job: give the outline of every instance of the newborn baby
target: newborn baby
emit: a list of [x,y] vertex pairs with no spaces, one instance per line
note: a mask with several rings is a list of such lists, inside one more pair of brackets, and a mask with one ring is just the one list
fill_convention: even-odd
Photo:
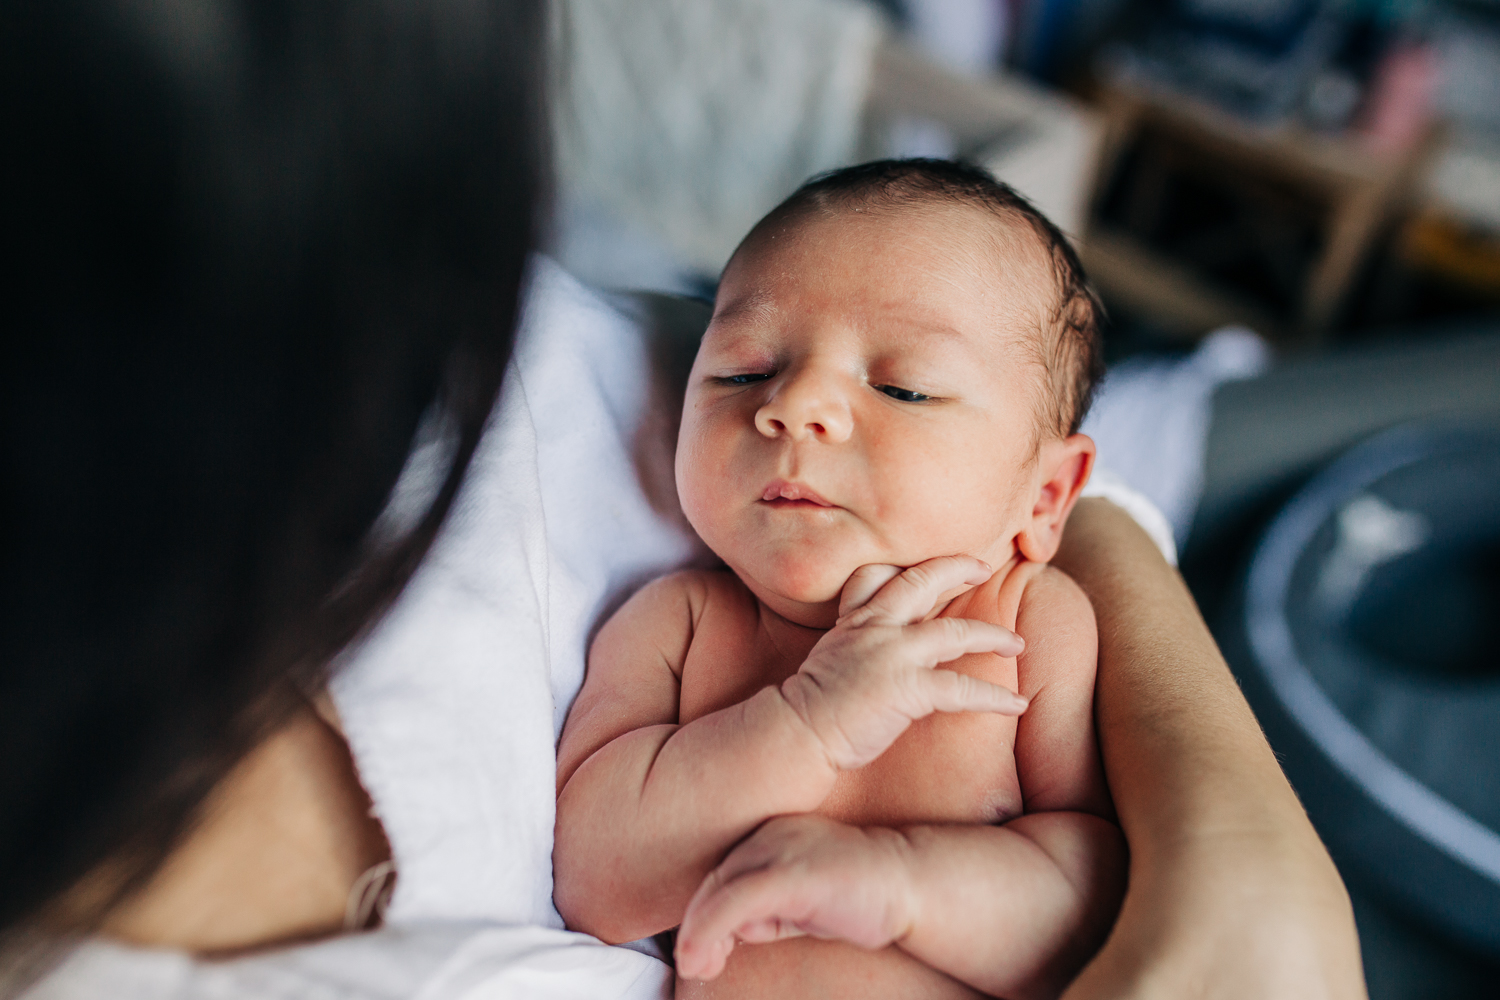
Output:
[[1077,585],[1047,564],[1093,463],[1094,444],[1076,432],[1098,371],[1098,309],[1067,240],[1028,204],[980,170],[942,160],[869,163],[812,180],[757,225],[728,263],[687,390],[675,467],[682,508],[727,570],[680,572],[644,587],[601,628],[559,746],[555,901],[570,927],[619,943],[677,928],[678,996],[841,997],[1050,996],[1059,992],[1104,939],[1124,891],[1125,853],[1102,773],[1091,712],[1097,643],[1092,609]]

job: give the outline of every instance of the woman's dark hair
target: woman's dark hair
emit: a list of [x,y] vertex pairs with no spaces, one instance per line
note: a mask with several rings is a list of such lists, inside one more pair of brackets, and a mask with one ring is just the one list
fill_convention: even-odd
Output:
[[[7,257],[4,360],[0,364],[3,564],[0,610],[0,934],[24,926],[85,875],[110,872],[97,911],[154,872],[209,790],[322,680],[334,654],[368,627],[404,585],[438,528],[487,417],[510,352],[517,299],[541,193],[541,5],[533,0],[361,3],[354,0],[158,0],[148,3],[9,0],[0,16],[8,177],[3,196]],[[398,537],[373,544],[370,527],[387,501],[424,412],[452,432],[454,459],[430,506]]]

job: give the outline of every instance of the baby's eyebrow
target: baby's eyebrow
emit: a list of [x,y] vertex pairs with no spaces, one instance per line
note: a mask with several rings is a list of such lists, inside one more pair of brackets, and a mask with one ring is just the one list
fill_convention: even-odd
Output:
[[899,326],[904,330],[919,332],[924,335],[934,335],[950,339],[962,341],[967,339],[962,331],[951,325],[940,322],[925,322],[908,316],[899,318]]
[[962,345],[967,344],[970,339],[961,329],[940,320],[927,320],[903,313],[887,317],[888,331],[903,339],[916,340],[929,340],[934,337]]
[[776,312],[775,297],[764,290],[756,289],[743,294],[725,304],[716,307],[713,317],[714,321],[745,318],[762,319],[768,318]]

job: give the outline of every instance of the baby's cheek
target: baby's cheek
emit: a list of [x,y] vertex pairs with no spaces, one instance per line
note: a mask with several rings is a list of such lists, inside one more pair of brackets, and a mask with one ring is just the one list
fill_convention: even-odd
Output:
[[679,498],[685,517],[703,542],[722,557],[721,547],[727,543],[724,515],[726,505],[722,498],[715,497],[711,490],[686,485],[679,477]]
[[908,483],[892,506],[891,525],[904,543],[918,559],[951,554],[969,554],[997,564],[1010,556],[1008,548],[1017,530],[1015,484],[990,472],[975,470],[970,463],[955,462],[956,468],[926,470],[920,484]]
[[707,534],[713,531],[715,514],[723,511],[726,507],[725,476],[715,476],[704,471],[714,467],[713,457],[707,452],[706,442],[701,434],[689,437],[684,426],[684,437],[680,440],[676,460],[676,482],[679,501],[684,513],[697,532],[707,540]]

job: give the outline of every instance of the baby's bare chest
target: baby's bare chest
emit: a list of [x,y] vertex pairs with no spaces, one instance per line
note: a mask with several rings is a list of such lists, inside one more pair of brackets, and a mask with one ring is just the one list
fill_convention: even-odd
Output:
[[[878,759],[857,771],[844,772],[819,813],[848,824],[888,826],[915,823],[995,823],[1020,815],[1023,806],[1015,762],[1016,718],[984,713],[936,714],[917,721]],[[764,636],[753,604],[726,604],[707,610],[696,629],[683,667],[678,720],[681,725],[741,702],[796,673],[811,647],[779,648]],[[1016,660],[987,654],[965,657],[942,666],[1016,690]],[[1014,627],[1014,610],[998,624]],[[992,621],[1005,615],[986,614]]]

